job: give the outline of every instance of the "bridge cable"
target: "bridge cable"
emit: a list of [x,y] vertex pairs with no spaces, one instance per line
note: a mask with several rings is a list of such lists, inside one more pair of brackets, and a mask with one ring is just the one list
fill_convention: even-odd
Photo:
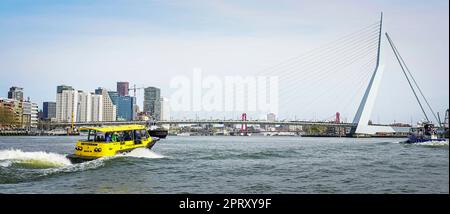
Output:
[[420,100],[417,95],[411,82],[399,57],[399,53],[397,53],[397,51],[392,41],[387,32],[385,34],[394,53],[404,74],[408,82],[410,87],[413,92],[416,99],[428,123],[430,121],[420,101]]
[[311,50],[298,56],[289,59],[284,62],[278,64],[267,69],[261,71],[259,71],[264,73],[268,71],[273,71],[269,69],[274,69],[274,68],[283,66],[289,62],[292,61],[296,60],[300,58],[300,60],[304,60],[306,58],[310,56],[313,56],[316,52],[329,49],[332,44],[340,42],[342,45],[342,41],[349,40],[356,36],[357,35],[361,34],[361,32],[366,32],[368,27],[370,31],[372,31],[378,29],[379,22],[376,23],[372,24],[362,29],[352,33],[346,35],[336,40],[316,49]]
[[[376,39],[377,38],[372,38],[376,35],[374,35],[375,31],[372,31],[370,35],[368,35],[372,37],[366,37],[365,39],[354,39],[349,42],[342,43],[332,48],[329,48],[322,50],[326,53],[318,52],[320,53],[315,53],[311,55],[308,55],[303,58],[287,64],[278,67],[278,68],[271,70],[267,70],[263,73],[271,72],[272,73],[276,72],[281,73],[286,72],[296,65],[310,58],[315,59],[317,59],[313,57],[316,57],[322,60],[322,61],[327,58],[333,57],[337,57],[341,56],[342,57],[343,56],[337,53],[354,50],[352,49],[358,47],[362,44],[358,44],[357,42],[366,42],[367,40],[372,41],[372,39]],[[307,64],[312,64],[311,62],[315,62],[317,61],[309,60]],[[315,54],[321,54],[319,55],[315,56],[317,55]],[[292,65],[289,67],[287,66]],[[284,66],[285,68],[282,67]]]
[[[393,43],[393,48],[395,48],[396,52],[397,52],[400,59],[404,66],[405,66],[406,70],[410,76],[418,90],[428,107],[434,117],[439,124],[439,120],[435,113],[435,112],[432,108],[425,96],[409,69],[399,52],[396,46]],[[441,127],[441,124],[438,125]]]

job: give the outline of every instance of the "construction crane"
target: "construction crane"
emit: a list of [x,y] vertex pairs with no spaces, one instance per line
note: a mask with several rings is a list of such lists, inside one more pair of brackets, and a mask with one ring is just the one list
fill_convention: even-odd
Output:
[[449,109],[447,109],[445,115],[444,121],[443,124],[444,128],[447,128],[448,130],[449,126]]
[[128,89],[128,91],[134,90],[133,91],[133,96],[136,97],[136,90],[141,90],[146,88],[144,87],[138,87],[137,89],[136,84],[134,84],[133,87]]

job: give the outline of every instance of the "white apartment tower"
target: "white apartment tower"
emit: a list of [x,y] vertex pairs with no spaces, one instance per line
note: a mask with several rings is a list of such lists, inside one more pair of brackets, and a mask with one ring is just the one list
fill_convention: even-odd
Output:
[[159,120],[164,121],[169,121],[170,119],[170,106],[169,99],[165,97],[161,97],[160,100],[160,104],[161,112]]
[[91,101],[91,93],[80,91],[78,91],[78,95],[77,114],[77,122],[88,122],[92,121],[92,115],[91,110],[92,112]]
[[57,87],[56,106],[56,118],[58,122],[71,122],[73,116],[73,121],[76,121],[77,117],[77,112],[78,98],[77,91],[75,91],[72,87],[63,85]]
[[91,121],[103,121],[103,95],[95,94],[91,94]]
[[109,95],[107,90],[103,88],[99,88],[95,90],[95,94],[100,95],[102,95],[103,99],[103,107],[102,111],[103,111],[102,121],[116,121],[117,110],[116,106],[112,101],[111,97]]
[[39,119],[38,120],[38,116],[39,108],[37,103],[31,103],[31,128],[37,128]]

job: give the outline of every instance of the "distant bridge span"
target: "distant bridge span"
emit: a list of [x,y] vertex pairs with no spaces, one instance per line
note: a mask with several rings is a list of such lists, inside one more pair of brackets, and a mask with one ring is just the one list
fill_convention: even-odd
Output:
[[[348,123],[322,122],[306,121],[267,121],[249,120],[245,121],[239,120],[173,120],[169,121],[153,121],[157,125],[178,125],[197,124],[201,125],[210,124],[236,125],[246,124],[249,125],[288,125],[292,126],[309,125],[318,125],[334,127],[356,127],[358,124]],[[75,127],[90,126],[100,126],[117,125],[138,124],[147,125],[148,121],[104,121],[100,122],[75,122],[74,125]],[[68,122],[63,122],[59,123],[52,123],[48,125],[53,128],[62,127],[70,127],[72,123]]]

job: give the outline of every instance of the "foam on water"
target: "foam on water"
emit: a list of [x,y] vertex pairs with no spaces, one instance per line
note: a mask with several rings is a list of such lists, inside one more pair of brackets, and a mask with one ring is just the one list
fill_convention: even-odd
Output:
[[97,168],[104,165],[104,162],[107,160],[114,159],[120,157],[127,157],[148,158],[152,159],[165,158],[165,156],[156,153],[148,149],[144,148],[139,148],[125,154],[109,157],[100,158],[95,160],[77,164],[72,164],[69,159],[67,159],[65,155],[56,153],[42,151],[28,152],[23,151],[19,149],[14,149],[0,150],[0,167],[10,167],[12,166],[20,168],[33,168],[40,169],[38,168],[46,169],[44,174],[59,172],[69,172],[80,171]]
[[104,158],[99,158],[94,160],[76,164],[72,164],[60,167],[54,168],[45,169],[43,175],[48,175],[56,173],[67,173],[80,171],[84,171],[86,170],[100,168],[98,167],[104,166],[106,160],[112,159],[115,157],[106,157]]
[[0,166],[3,167],[7,167],[11,166],[12,162],[13,161],[7,160],[3,160],[5,161],[0,161]]
[[147,158],[154,159],[161,158],[165,158],[165,156],[156,153],[148,149],[144,148],[138,148],[126,154],[99,158],[94,160],[76,164],[72,164],[56,168],[54,168],[46,169],[44,174],[47,175],[57,173],[68,173],[72,172],[83,171],[91,169],[95,169],[104,166],[107,161],[122,157],[128,157]]
[[106,160],[112,159],[117,157],[101,158],[91,161],[76,164],[72,164],[69,159],[67,159],[65,155],[56,153],[40,151],[32,152],[26,152],[19,149],[9,149],[7,150],[0,150],[0,169],[5,168],[1,171],[0,178],[0,183],[15,183],[27,181],[62,173],[70,173],[84,171],[99,168],[104,166]]
[[61,154],[42,151],[27,152],[19,149],[12,149],[0,150],[0,184],[5,183],[18,183],[28,181],[59,174],[80,172],[104,167],[106,163],[113,159],[127,157],[148,158],[152,159],[159,158],[165,158],[165,156],[156,153],[145,148],[140,148],[126,154],[100,158],[94,160],[81,163],[72,164],[69,159],[67,159],[65,154]]
[[20,164],[24,166],[35,166],[39,167],[40,166],[44,168],[53,167],[58,167],[72,165],[70,161],[64,155],[55,153],[41,151],[31,152],[26,152],[19,149],[9,149],[7,150],[0,150],[0,166],[8,167],[14,164]]
[[449,141],[447,140],[443,141],[432,141],[420,143],[417,143],[417,145],[430,146],[449,146]]
[[399,141],[389,142],[392,143],[396,143],[398,144],[405,143],[409,145],[418,145],[423,146],[442,147],[449,146],[449,142],[448,140],[438,141],[432,141],[416,143],[406,143],[406,139],[405,141]]
[[128,153],[124,154],[123,156],[133,157],[142,158],[147,158],[154,159],[165,158],[165,156],[154,152],[146,148],[137,148]]

